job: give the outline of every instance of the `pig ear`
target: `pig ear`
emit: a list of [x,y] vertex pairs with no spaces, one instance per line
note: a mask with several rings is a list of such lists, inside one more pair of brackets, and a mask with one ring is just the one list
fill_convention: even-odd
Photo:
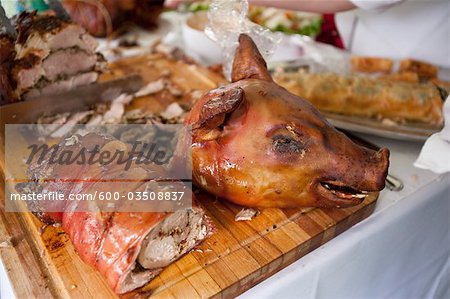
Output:
[[266,63],[252,39],[246,34],[241,34],[239,38],[239,47],[237,48],[233,64],[232,77],[232,82],[234,82],[245,79],[259,79],[267,81],[273,81],[267,67]]
[[204,141],[218,138],[222,131],[220,127],[225,121],[226,115],[237,109],[244,99],[244,91],[240,88],[234,88],[226,90],[219,88],[205,95],[206,98],[202,107],[197,121],[192,124],[193,133],[195,137]]

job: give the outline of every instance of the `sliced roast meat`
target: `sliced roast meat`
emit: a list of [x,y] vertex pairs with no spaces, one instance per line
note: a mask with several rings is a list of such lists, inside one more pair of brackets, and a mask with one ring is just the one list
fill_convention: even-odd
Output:
[[[62,165],[51,162],[52,152],[42,156],[40,151],[33,158],[27,171],[27,175],[30,181],[19,185],[16,188],[19,192],[24,194],[36,192],[44,193],[55,192],[63,193],[66,197],[70,194],[76,192],[82,192],[85,188],[92,183],[88,179],[98,177],[104,170],[100,165],[86,165],[73,163],[69,165]],[[54,155],[57,157],[63,152],[72,152],[74,156],[79,154],[83,149],[92,150],[97,146],[101,148],[106,144],[113,141],[109,136],[98,134],[88,134],[82,137],[77,135],[64,139],[59,143]],[[42,206],[40,202],[31,201],[27,203],[29,208],[40,220],[48,224],[55,223],[60,223],[67,203],[66,201],[52,201]],[[81,180],[73,180],[79,178]]]
[[139,264],[146,269],[157,269],[168,265],[192,248],[197,242],[205,237],[208,232],[207,228],[204,224],[203,213],[198,209],[192,210],[181,210],[176,212],[162,222],[145,237],[138,259]]
[[76,87],[90,84],[96,81],[99,75],[98,72],[92,71],[93,72],[88,72],[75,75],[71,77],[57,81],[51,82],[44,82],[42,87],[36,87],[27,92],[24,96],[25,99],[33,98],[39,96],[47,95],[56,94],[71,90]]
[[57,16],[43,15],[38,15],[34,12],[24,12],[12,19],[18,36],[14,39],[0,31],[0,104],[6,104],[10,102],[40,95],[47,95],[69,90],[74,87],[91,83],[97,80],[98,75],[92,71],[99,71],[102,67],[103,57],[95,52],[98,42],[81,27],[66,20],[61,20]]
[[[160,272],[165,267],[177,260],[185,254],[189,252],[212,233],[213,229],[211,222],[202,209],[195,207],[191,209],[180,210],[170,215],[149,232],[142,243],[139,252],[138,259],[132,270],[127,273],[119,282],[117,288],[117,293],[124,293],[146,284],[150,279],[146,277],[147,275]],[[180,219],[187,220],[182,227],[180,224]]]
[[46,79],[51,81],[56,80],[59,76],[66,75],[72,75],[94,69],[93,68],[97,62],[97,55],[93,53],[82,51],[76,48],[68,48],[70,49],[59,50],[54,52],[45,59],[43,63],[43,69]]
[[97,62],[97,56],[95,53],[91,53],[75,48],[69,48],[55,51],[43,59],[43,51],[37,50],[30,52],[24,57],[16,62],[13,72],[14,79],[17,83],[17,93],[20,94],[35,85],[42,79],[49,81],[54,81],[62,77],[65,77],[92,70],[95,66]]
[[97,41],[91,36],[80,26],[62,20],[55,16],[50,16],[38,15],[34,12],[23,12],[17,19],[16,24],[16,28],[18,32],[18,38],[16,44],[17,59],[23,58],[31,51],[40,50],[44,52],[44,57],[48,56],[52,51],[67,48],[76,47],[91,53],[95,51],[98,45]]
[[42,65],[43,55],[42,51],[36,50],[37,51],[30,52],[25,56],[19,59],[14,62],[14,66],[12,70],[12,75],[17,85],[16,93],[19,95],[25,90],[30,88],[37,83],[42,76],[43,72]]

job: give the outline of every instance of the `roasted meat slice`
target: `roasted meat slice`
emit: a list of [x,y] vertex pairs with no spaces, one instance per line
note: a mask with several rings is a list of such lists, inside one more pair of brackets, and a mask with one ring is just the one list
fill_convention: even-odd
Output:
[[20,14],[15,22],[18,35],[17,41],[15,46],[17,54],[16,59],[20,59],[26,56],[29,52],[38,50],[43,52],[43,58],[49,55],[52,51],[75,47],[90,53],[94,53],[98,45],[97,41],[91,36],[80,26],[62,20],[55,16],[39,15],[35,12],[24,12]]
[[13,76],[17,84],[17,92],[20,94],[37,84],[41,79],[49,81],[53,81],[80,73],[93,70],[93,69],[97,63],[97,55],[77,48],[68,48],[66,49],[56,50],[43,59],[43,52],[39,50],[30,51],[26,56],[16,61],[13,71]]
[[11,71],[12,76],[17,86],[16,92],[19,96],[25,90],[29,89],[39,81],[43,74],[42,65],[43,56],[40,50],[35,50],[37,51],[30,52],[26,55],[20,59],[14,61],[14,65]]
[[47,95],[69,90],[75,87],[88,84],[96,81],[98,77],[97,71],[101,70],[103,58],[95,51],[98,45],[97,41],[81,27],[66,20],[62,20],[55,16],[43,15],[38,15],[34,12],[24,12],[14,18],[13,23],[18,36],[14,39],[5,34],[0,34],[0,83],[1,105],[20,99],[26,94],[28,98],[40,95]]
[[76,87],[90,84],[96,81],[99,75],[99,73],[95,71],[88,71],[90,72],[80,73],[54,82],[43,80],[34,87],[28,91],[23,95],[24,99],[34,98],[38,96],[55,94],[71,90]]
[[66,48],[66,49],[55,51],[44,60],[42,68],[45,75],[46,79],[52,81],[56,80],[60,76],[74,75],[79,73],[88,71],[93,69],[97,62],[97,56],[95,53],[89,52],[84,51],[77,48]]

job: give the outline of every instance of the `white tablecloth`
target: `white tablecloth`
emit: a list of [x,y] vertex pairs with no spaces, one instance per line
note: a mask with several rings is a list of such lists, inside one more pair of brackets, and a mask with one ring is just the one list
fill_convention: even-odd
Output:
[[450,174],[438,176],[430,172],[415,168],[411,165],[420,151],[420,144],[396,141],[372,137],[365,137],[381,145],[387,146],[391,151],[391,163],[390,172],[404,181],[406,187],[400,192],[393,192],[386,190],[381,193],[375,212],[370,217],[286,268],[242,295],[241,298],[416,298],[450,298]]
[[[428,171],[415,168],[411,165],[420,151],[420,144],[364,136],[370,140],[387,147],[391,150],[391,173],[403,180],[406,187],[400,192],[393,192],[386,190],[381,193],[375,212],[367,219],[243,294],[241,298],[422,298],[450,298],[450,174],[438,176]],[[13,293],[9,280],[2,265],[0,265],[0,298],[13,298]]]
[[[440,176],[427,171],[414,168],[413,164],[419,153],[422,144],[364,136],[368,139],[391,150],[391,163],[390,172],[404,181],[406,187],[400,192],[383,191],[378,201],[376,210],[370,217],[250,290],[243,294],[241,298],[317,298],[450,298],[450,174]],[[183,17],[172,13],[164,15],[165,24],[159,31],[170,32],[165,38],[180,41],[178,26]],[[4,268],[0,262],[0,298],[13,298],[13,292]],[[171,23],[176,28],[166,29],[167,23]],[[152,41],[150,36],[147,41]]]

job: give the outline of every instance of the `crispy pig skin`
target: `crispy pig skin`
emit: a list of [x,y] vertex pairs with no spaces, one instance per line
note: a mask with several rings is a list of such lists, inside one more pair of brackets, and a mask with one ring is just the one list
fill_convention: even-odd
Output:
[[[62,192],[66,198],[72,193],[79,193],[86,189],[92,182],[88,179],[98,177],[104,169],[99,165],[78,164],[74,163],[68,166],[51,163],[50,160],[51,156],[47,154],[44,159],[40,160],[38,154],[28,168],[27,175],[31,182],[19,185],[19,192],[27,193],[25,189],[38,190],[41,192]],[[45,223],[50,224],[62,222],[64,212],[66,209],[67,201],[54,201],[47,203],[45,207],[41,207],[39,202],[31,201],[26,204],[33,205],[29,207],[38,218]],[[104,135],[94,134],[89,134],[83,137],[83,142],[71,143],[66,140],[62,140],[59,144],[59,148],[55,155],[59,155],[64,151],[71,151],[78,154],[82,147],[90,150],[97,146],[102,147],[107,143],[113,140],[109,137]],[[38,184],[43,180],[47,180],[46,184]],[[75,178],[81,178],[85,180],[72,180]]]
[[[214,229],[211,221],[194,200],[193,206],[173,212],[127,212],[127,208],[116,212],[110,211],[106,212],[100,209],[97,201],[55,201],[44,207],[41,202],[31,202],[31,208],[40,219],[46,223],[60,223],[82,260],[100,272],[114,291],[119,294],[131,291],[148,283],[168,265],[180,258],[212,233]],[[27,174],[31,181],[16,186],[17,191],[22,193],[33,192],[63,192],[67,198],[69,194],[92,194],[97,191],[112,191],[124,194],[128,192],[142,192],[147,190],[150,169],[153,178],[165,171],[163,167],[155,165],[148,169],[133,165],[125,172],[123,165],[77,164],[64,165],[52,163],[48,154],[44,160],[37,156],[31,164]],[[56,157],[63,152],[71,151],[74,156],[83,149],[91,150],[128,150],[128,145],[105,135],[91,133],[84,136],[75,135],[60,142]],[[165,255],[167,240],[173,245],[171,254]],[[132,203],[120,201],[115,203],[116,207],[121,206]]]

